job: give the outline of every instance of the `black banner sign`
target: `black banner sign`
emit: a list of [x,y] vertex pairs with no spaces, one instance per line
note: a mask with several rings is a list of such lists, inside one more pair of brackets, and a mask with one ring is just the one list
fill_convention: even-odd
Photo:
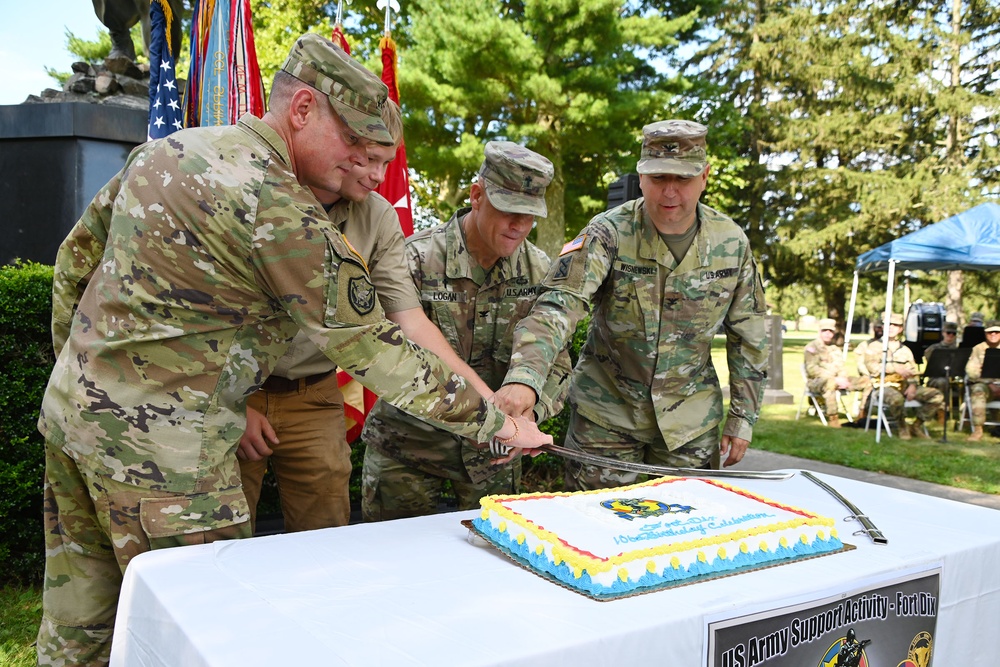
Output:
[[910,667],[930,667],[936,627],[940,572],[940,567],[873,583],[848,592],[794,605],[731,618],[708,620],[708,667]]

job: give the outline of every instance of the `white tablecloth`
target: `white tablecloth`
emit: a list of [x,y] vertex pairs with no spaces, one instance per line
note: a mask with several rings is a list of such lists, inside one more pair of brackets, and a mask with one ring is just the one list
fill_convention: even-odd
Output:
[[468,512],[157,551],[139,556],[127,569],[117,620],[111,665],[241,666],[264,665],[566,665],[654,664],[687,667],[702,665],[706,651],[705,617],[849,590],[859,582],[925,566],[942,565],[934,663],[936,667],[996,666],[1000,643],[1000,511],[819,474],[869,515],[890,541],[887,546],[874,546],[866,536],[851,536],[855,525],[841,521],[849,512],[824,491],[800,475],[785,481],[733,480],[734,485],[838,519],[840,536],[856,550],[699,584],[607,602],[594,601],[523,570],[489,547],[471,545],[460,521],[476,515]]

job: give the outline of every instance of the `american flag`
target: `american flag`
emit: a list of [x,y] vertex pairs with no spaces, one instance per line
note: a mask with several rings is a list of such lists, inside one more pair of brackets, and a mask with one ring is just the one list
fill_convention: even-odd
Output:
[[180,17],[173,17],[166,0],[151,0],[150,15],[150,103],[148,133],[148,139],[161,138],[175,131],[183,128],[183,110],[181,106],[176,82],[174,53],[179,45],[169,45],[169,25],[172,20],[180,20]]

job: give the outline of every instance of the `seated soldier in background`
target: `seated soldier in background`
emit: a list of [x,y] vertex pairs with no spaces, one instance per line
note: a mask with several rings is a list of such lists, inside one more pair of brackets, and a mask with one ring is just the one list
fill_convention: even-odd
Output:
[[[942,341],[929,346],[924,350],[924,354],[925,371],[929,364],[935,350],[942,349],[958,349],[957,328],[957,323],[948,321],[944,323],[942,329]],[[948,390],[949,378],[943,377],[931,377],[926,379],[926,386],[932,387],[944,393]]]
[[808,390],[823,395],[827,423],[829,427],[840,428],[837,390],[854,391],[862,391],[870,388],[871,384],[869,377],[849,377],[844,371],[844,361],[839,349],[831,344],[836,333],[836,324],[833,319],[826,318],[819,320],[819,337],[805,347],[804,356]]
[[881,342],[884,334],[884,329],[880,315],[876,315],[875,321],[872,324],[872,337],[869,339],[858,344],[855,348],[855,353],[856,365],[858,373],[862,377],[869,377],[869,372],[865,360],[866,351],[869,344],[875,343],[881,346]]
[[[919,386],[919,373],[911,350],[898,339],[903,327],[902,314],[893,313],[889,322],[889,337],[886,360],[883,410],[889,420],[897,425],[897,432],[900,438],[909,440],[911,436],[926,438],[923,428],[923,424],[936,418],[943,423],[944,395],[935,388]],[[865,348],[865,364],[874,386],[880,381],[882,370],[882,346],[871,342]],[[916,420],[911,425],[906,424],[904,416],[904,403],[908,400],[916,400],[921,403]],[[878,391],[872,391],[871,400],[878,400]]]
[[987,322],[984,331],[986,340],[973,348],[965,369],[966,376],[970,382],[974,382],[970,388],[971,418],[973,430],[968,439],[972,441],[980,441],[983,436],[983,426],[985,422],[987,402],[1000,399],[1000,378],[982,378],[982,371],[986,350],[1000,346],[1000,321],[992,320]]
[[863,390],[860,403],[861,406],[860,411],[859,418],[863,415],[871,392],[870,375],[867,367],[865,363],[865,357],[868,346],[874,344],[881,348],[881,344],[884,333],[884,328],[882,324],[881,316],[877,312],[872,323],[872,337],[869,339],[858,344],[854,350],[856,368],[860,377],[869,379],[869,387]]

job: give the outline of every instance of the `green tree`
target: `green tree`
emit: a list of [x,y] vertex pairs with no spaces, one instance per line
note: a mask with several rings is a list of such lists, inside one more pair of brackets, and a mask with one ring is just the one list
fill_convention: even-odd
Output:
[[674,35],[693,21],[690,16],[670,20],[650,10],[648,3],[627,3],[624,7],[615,0],[538,0],[471,3],[464,0],[416,0],[410,3],[403,36],[394,30],[400,49],[401,101],[405,112],[408,159],[421,178],[416,185],[419,199],[444,219],[463,203],[469,183],[481,161],[484,143],[495,138],[522,142],[552,160],[556,174],[547,192],[548,219],[537,228],[536,242],[550,254],[555,251],[595,213],[604,208],[607,186],[618,174],[634,170],[641,125],[660,118],[671,88],[677,86],[655,70],[650,61],[678,46]]
[[719,100],[695,93],[689,103],[706,105],[743,139],[734,153],[745,158],[745,187],[735,194],[748,216],[748,228],[765,260],[766,274],[774,285],[815,284],[821,288],[829,315],[843,321],[854,261],[862,251],[976,204],[981,197],[996,193],[996,8],[955,0],[955,6],[941,2],[872,3],[755,0],[752,4],[723,2],[700,27],[699,35],[708,35],[686,70],[690,78],[705,81],[696,93],[712,92]]
[[[94,41],[79,37],[69,29],[65,27],[66,49],[81,62],[85,62],[92,65],[102,62],[110,52],[112,47],[110,36],[107,30],[97,30]],[[61,88],[70,77],[72,73],[45,66],[45,71]],[[141,25],[137,24],[130,31],[133,41],[137,44],[142,44]],[[140,62],[148,62],[147,58],[140,53],[136,55]]]

